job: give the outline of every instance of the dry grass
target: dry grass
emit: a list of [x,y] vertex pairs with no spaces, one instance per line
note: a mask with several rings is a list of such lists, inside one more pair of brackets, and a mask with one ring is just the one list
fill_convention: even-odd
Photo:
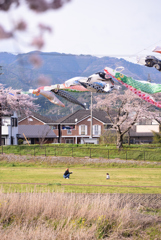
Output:
[[[151,206],[150,202],[142,201],[133,201],[128,193],[123,200],[119,194],[112,195],[108,194],[87,194],[65,193],[53,193],[49,192],[45,193],[39,193],[35,191],[26,193],[4,193],[3,188],[0,191],[0,240],[84,240],[106,239],[113,240],[132,239],[157,240],[161,239],[161,208],[161,204]],[[43,157],[36,158],[29,156],[22,156],[6,155],[1,157],[0,160],[9,163],[25,162],[28,163],[47,162],[47,164],[72,164],[95,163],[100,162],[100,159],[79,159],[69,158],[67,163],[67,158]],[[151,207],[147,212],[147,206]]]
[[3,154],[1,155],[0,156],[0,162],[14,163],[31,164],[39,165],[40,163],[53,166],[51,165],[74,165],[79,164],[77,165],[98,164],[115,164],[113,163],[120,164],[125,164],[130,166],[134,165],[135,166],[150,166],[152,165],[160,168],[161,162],[149,161],[129,160],[123,160],[118,158],[114,159],[96,158],[82,157],[76,157],[52,156],[41,156],[21,155],[7,154]]
[[[73,240],[100,239],[154,239],[149,237],[148,230],[151,226],[161,230],[161,219],[160,215],[156,214],[151,215],[147,214],[143,210],[144,206],[140,205],[134,205],[132,202],[120,201],[119,195],[116,194],[114,198],[109,195],[93,194],[84,194],[48,193],[37,193],[36,191],[33,193],[10,193],[4,194],[1,189],[0,196],[0,240],[25,240],[29,239],[34,240],[52,240],[59,239],[64,240],[69,239]],[[157,240],[161,238],[153,238]]]

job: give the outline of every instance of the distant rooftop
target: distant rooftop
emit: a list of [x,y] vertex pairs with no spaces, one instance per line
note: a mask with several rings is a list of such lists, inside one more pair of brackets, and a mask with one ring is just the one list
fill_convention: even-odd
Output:
[[[18,122],[19,122],[25,118],[31,117],[32,116],[40,120],[45,123],[51,123],[54,121],[49,117],[45,116],[38,114],[40,113],[32,112],[30,115],[26,116],[27,115],[22,115],[22,116],[18,118]],[[55,118],[54,123],[56,120]]]
[[58,137],[56,135],[51,128],[47,125],[19,125],[18,128],[18,134],[20,134],[20,137],[24,138],[24,134],[27,138],[54,138]]
[[[57,120],[57,123],[75,123],[75,119],[77,119],[77,123],[78,122],[82,120],[87,117],[90,117],[91,113],[91,112],[92,111],[88,110],[81,109],[67,116],[61,118]],[[92,112],[92,116],[97,119],[103,122],[104,123],[111,123],[106,112],[102,110],[93,110]]]

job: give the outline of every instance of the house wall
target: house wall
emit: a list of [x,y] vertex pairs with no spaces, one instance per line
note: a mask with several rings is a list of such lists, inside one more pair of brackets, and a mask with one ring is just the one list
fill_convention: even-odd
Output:
[[[10,126],[4,126],[6,127],[2,126],[2,136],[0,137],[4,140],[2,141],[3,143],[2,144],[6,145],[10,145],[11,144],[11,140],[9,132]],[[7,128],[7,131],[4,131],[4,128]],[[8,134],[4,134],[7,133],[8,132]]]
[[[61,143],[66,143],[66,140],[71,141],[74,143],[81,143],[81,138],[89,138],[91,135],[91,125],[90,117],[83,120],[75,125],[75,129],[70,130],[66,129],[62,129],[62,125],[61,128]],[[81,126],[82,125],[86,125],[87,127],[87,133],[84,135],[79,134],[79,126]],[[101,131],[105,128],[102,122],[98,121],[98,120],[93,118],[92,125],[100,125],[101,127]],[[58,131],[57,129],[53,129],[53,130],[57,137],[58,135]],[[93,135],[93,137],[99,137],[99,135]],[[69,124],[65,124],[69,126],[71,125]],[[63,125],[65,125],[64,123]],[[100,135],[101,133],[100,131]]]
[[[75,125],[75,129],[73,129],[70,131],[66,130],[68,129],[61,129],[61,143],[66,143],[66,140],[68,140],[68,142],[78,143],[78,144],[82,142],[82,140],[86,138],[90,138],[91,129],[90,122],[91,124],[90,117],[88,117]],[[136,125],[136,132],[139,133],[151,133],[151,131],[159,132],[159,125],[156,121],[152,121],[152,124],[148,125]],[[150,142],[148,143],[152,142],[152,137],[142,136],[138,137],[134,137],[132,141],[134,142],[132,143],[136,143],[145,142],[143,143]],[[81,126],[82,125],[86,125],[87,127],[87,131],[86,135],[80,135],[79,132],[79,126]],[[100,125],[101,127],[101,132],[103,131],[104,127],[103,123],[94,118],[93,119],[92,125]],[[58,131],[57,129],[53,129],[54,133],[58,136]],[[94,138],[98,138],[100,136],[96,136],[92,134],[93,139]],[[69,126],[71,125],[69,124],[65,124]],[[62,126],[60,127],[62,128]]]
[[9,135],[9,126],[2,126],[2,135]]
[[[91,123],[90,119],[92,118],[88,117],[90,118],[85,119],[77,124],[77,133],[79,136],[79,126],[82,125],[86,125],[87,127],[87,135],[89,135],[90,137],[91,133]],[[100,125],[101,127],[101,131],[104,127],[103,123],[94,118],[92,120],[92,125]]]
[[147,136],[141,136],[139,137],[135,137],[131,138],[131,143],[135,144],[146,143],[152,143],[153,141],[153,137]]
[[58,138],[58,129],[53,129],[53,131],[56,135]]
[[75,144],[76,142],[76,141],[75,137],[71,137],[73,136],[69,137],[62,137],[61,139],[61,143],[67,143],[68,140],[68,143],[72,143]]
[[76,126],[76,129],[72,129],[70,132],[70,134],[68,130],[64,129],[61,130],[62,137],[63,136],[69,136],[69,137],[78,135],[79,133],[78,132],[78,128],[77,130],[78,126]]
[[17,135],[18,133],[18,127],[11,127],[11,133],[13,137],[13,145],[17,145],[18,143]]
[[39,120],[34,118],[35,117],[29,116],[31,117],[26,118],[18,123],[20,125],[44,125],[44,123]]
[[[51,138],[45,138],[44,142],[42,143],[44,144],[48,144],[52,143],[57,142],[57,139]],[[30,138],[29,142],[32,143],[33,142],[35,144],[41,144],[41,140],[38,138],[34,138],[31,140]],[[24,142],[25,142],[25,141],[24,140]]]
[[[62,125],[61,128],[61,134],[62,138],[64,136],[70,137],[77,136],[82,136],[79,133],[79,126],[84,125],[88,126],[87,127],[87,132],[86,136],[88,136],[89,137],[91,133],[91,127],[90,125],[91,121],[87,120],[91,118],[89,118],[87,119],[86,119],[82,121],[75,125],[75,129],[73,129],[70,131],[67,130],[69,129],[62,129]],[[93,119],[92,125],[100,125],[101,127],[102,130],[104,127],[103,123],[102,123],[99,121],[95,119]],[[54,133],[58,136],[58,131],[57,129],[53,129]],[[69,125],[70,127],[70,124]]]
[[4,140],[4,144],[6,145],[10,145],[11,143],[11,138],[13,141],[13,145],[17,145],[18,141],[17,143],[18,126],[17,124],[12,126],[11,119],[12,118],[16,118],[17,120],[17,114],[15,113],[14,112],[13,116],[6,116],[2,117],[2,137]]
[[156,131],[154,132],[159,132],[159,124],[155,124],[151,125],[136,125],[136,132],[140,133],[143,132],[141,133]]

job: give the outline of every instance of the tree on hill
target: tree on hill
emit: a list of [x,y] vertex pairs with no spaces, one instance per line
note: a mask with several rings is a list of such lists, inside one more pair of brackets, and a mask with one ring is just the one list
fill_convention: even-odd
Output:
[[114,91],[112,93],[97,97],[95,97],[96,103],[95,107],[98,108],[102,109],[106,111],[110,120],[112,124],[112,128],[116,130],[117,138],[117,148],[119,149],[123,147],[123,138],[125,134],[129,132],[131,128],[135,125],[137,121],[143,118],[152,119],[160,119],[160,111],[155,109],[150,105],[144,101],[141,100],[137,95],[133,93],[129,90],[125,90],[127,91],[121,93]]

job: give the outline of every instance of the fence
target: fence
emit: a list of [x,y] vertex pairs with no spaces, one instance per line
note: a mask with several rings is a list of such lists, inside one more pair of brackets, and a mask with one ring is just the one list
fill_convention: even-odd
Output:
[[155,149],[147,151],[140,150],[134,149],[136,150],[129,150],[125,149],[121,150],[115,149],[100,148],[84,147],[73,147],[43,146],[0,146],[0,154],[9,154],[26,155],[41,156],[39,155],[52,156],[60,156],[79,157],[100,158],[110,159],[114,159],[116,158],[130,160],[130,159],[137,160],[138,160],[161,161],[161,149],[157,150]]

